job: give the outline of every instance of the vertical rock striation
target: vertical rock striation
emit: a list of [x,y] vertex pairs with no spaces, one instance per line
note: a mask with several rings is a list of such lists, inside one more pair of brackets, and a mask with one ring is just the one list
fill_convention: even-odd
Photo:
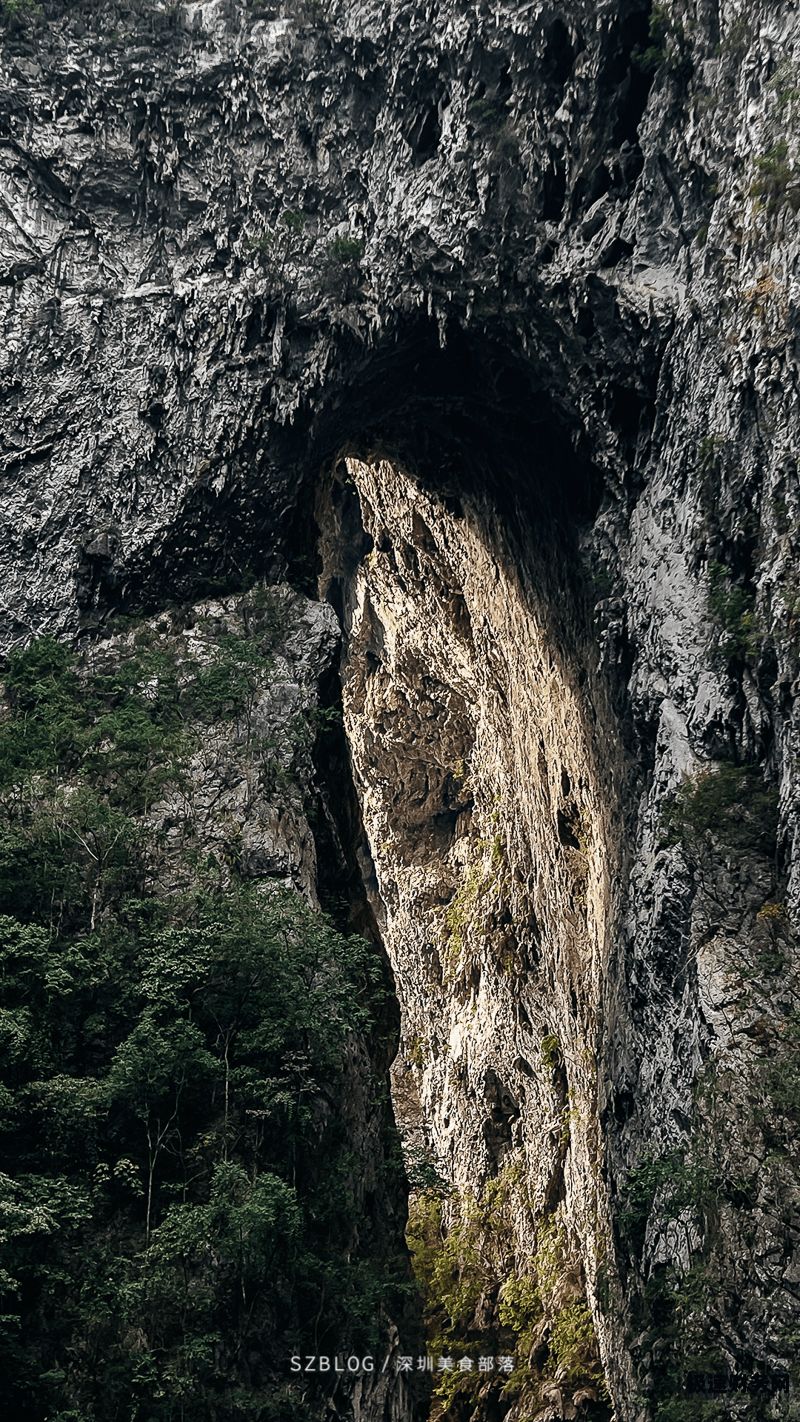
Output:
[[[323,588],[344,606],[343,698],[345,723],[368,842],[372,898],[394,972],[402,1013],[402,1042],[394,1070],[394,1100],[413,1170],[424,1156],[451,1188],[450,1225],[494,1183],[502,1182],[502,1217],[489,1232],[506,1235],[479,1304],[490,1317],[508,1296],[510,1281],[540,1283],[544,1231],[564,1230],[562,1280],[572,1273],[539,1330],[540,1351],[552,1322],[596,1291],[609,1249],[609,1213],[599,1118],[609,966],[617,911],[619,751],[592,695],[592,659],[575,570],[559,562],[565,543],[546,511],[517,545],[486,499],[449,507],[390,463],[348,459],[323,504]],[[570,1415],[573,1395],[595,1404],[603,1395],[587,1357],[546,1377],[544,1394],[559,1415]],[[357,500],[369,550],[348,578],[354,546],[351,503]],[[535,1366],[510,1417],[523,1417],[542,1400]]]
[[328,591],[344,622],[344,705],[370,855],[363,868],[395,964],[405,1025],[395,1084],[401,1117],[461,1192],[502,1181],[511,1235],[496,1268],[517,1278],[542,1251],[541,1219],[554,1217],[567,1295],[548,1294],[536,1357],[550,1349],[549,1409],[573,1407],[557,1347],[559,1313],[588,1299],[618,1420],[788,1417],[797,1409],[798,850],[798,266],[800,30],[796,0],[564,1],[360,0],[69,5],[2,6],[0,299],[3,327],[4,646],[46,631],[92,634],[111,617],[287,574],[308,592],[317,536],[308,513],[321,466],[350,455],[348,476],[332,475],[321,516]]

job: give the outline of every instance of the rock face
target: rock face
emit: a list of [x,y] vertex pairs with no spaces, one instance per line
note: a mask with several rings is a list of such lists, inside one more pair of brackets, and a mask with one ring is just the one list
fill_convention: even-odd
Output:
[[[502,1183],[502,1216],[509,1237],[486,1283],[493,1304],[511,1277],[535,1278],[543,1225],[565,1229],[563,1274],[569,1261],[578,1286],[558,1295],[556,1313],[583,1298],[587,1278],[594,1294],[611,1245],[599,1115],[605,1072],[619,855],[619,762],[609,719],[598,721],[580,606],[551,521],[544,516],[515,547],[487,503],[450,509],[391,465],[348,460],[322,505],[324,589],[340,578],[345,634],[342,676],[345,723],[374,874],[366,876],[397,984],[403,1020],[401,1049],[395,1064],[395,1109],[412,1152],[428,1152],[438,1174],[452,1185],[451,1222],[493,1181]],[[370,549],[351,578],[345,574],[354,543],[348,509],[357,497]],[[522,1418],[541,1401],[539,1379],[532,1376],[510,1416]],[[571,1387],[561,1377],[555,1416],[574,1391],[598,1402],[598,1388]]]
[[[797,1407],[797,1091],[798,719],[797,237],[800,20],[788,0],[599,3],[351,0],[77,7],[46,0],[40,11],[4,10],[2,254],[5,646],[42,631],[86,634],[111,615],[247,584],[261,570],[311,589],[318,534],[309,513],[322,466],[343,450],[354,457],[319,504],[325,587],[344,623],[343,700],[370,855],[364,873],[393,958],[404,1024],[402,1115],[462,1191],[524,1161],[530,1199],[513,1189],[508,1202],[517,1272],[535,1255],[542,1212],[556,1209],[591,1309],[617,1418],[789,1417]],[[546,1406],[565,1415],[576,1405],[555,1376]]]

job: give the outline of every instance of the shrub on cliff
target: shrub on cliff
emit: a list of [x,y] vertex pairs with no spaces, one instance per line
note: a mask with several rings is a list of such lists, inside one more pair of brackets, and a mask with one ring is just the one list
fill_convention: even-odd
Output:
[[774,855],[778,816],[777,792],[765,783],[759,767],[719,764],[686,779],[674,795],[665,812],[665,825],[669,838],[695,852],[714,841],[731,850],[768,856]]
[[755,608],[755,599],[752,593],[734,583],[724,565],[714,561],[709,567],[709,608],[720,630],[719,649],[726,658],[742,661],[751,661],[757,657],[762,640]]
[[360,239],[347,236],[337,236],[330,241],[324,251],[321,266],[322,285],[324,293],[340,301],[350,301],[355,294],[361,277],[361,265],[364,252],[364,242]]

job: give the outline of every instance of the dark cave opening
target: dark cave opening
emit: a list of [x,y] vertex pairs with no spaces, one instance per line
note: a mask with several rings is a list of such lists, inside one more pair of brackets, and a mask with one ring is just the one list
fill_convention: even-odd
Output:
[[289,579],[298,589],[312,591],[316,580],[313,493],[320,471],[348,450],[384,452],[435,485],[443,498],[457,503],[466,489],[488,494],[511,523],[548,518],[567,540],[593,521],[604,495],[604,483],[572,405],[568,375],[553,367],[545,347],[537,358],[524,355],[491,329],[467,330],[454,321],[442,332],[425,317],[405,319],[370,351],[345,339],[340,372],[294,425],[272,429],[265,465],[255,458],[260,427],[257,410],[250,422],[254,432],[229,456],[231,471],[224,481],[216,480],[213,461],[187,496],[170,529],[168,547],[161,540],[129,557],[113,538],[95,541],[82,552],[79,592],[83,632],[90,637],[120,610],[135,616],[155,611],[165,601],[164,566],[169,566],[168,602],[178,603],[246,586],[256,578]]
[[648,56],[648,47],[653,45],[652,19],[654,8],[650,0],[636,0],[620,18],[617,34],[616,63],[609,66],[606,77],[609,92],[614,98],[615,121],[611,136],[612,146],[621,147],[625,142],[638,149],[638,130],[645,110],[652,85],[654,65]]
[[548,34],[547,59],[552,68],[553,81],[560,89],[565,86],[572,72],[579,49],[579,43],[574,41],[566,25],[560,18],[556,18],[551,24]]
[[416,115],[413,121],[408,127],[405,135],[417,163],[422,163],[434,156],[438,148],[441,135],[441,119],[440,108],[442,101],[441,99]]

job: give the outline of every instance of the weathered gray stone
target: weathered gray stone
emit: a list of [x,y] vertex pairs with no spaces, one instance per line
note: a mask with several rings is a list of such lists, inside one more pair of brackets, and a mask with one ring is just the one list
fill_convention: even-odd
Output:
[[[796,1009],[793,924],[799,908],[797,367],[800,23],[796,0],[678,0],[652,11],[646,1],[356,0],[71,6],[44,0],[41,16],[3,23],[2,159],[3,491],[2,607],[7,647],[38,633],[90,631],[121,606],[130,612],[245,584],[257,570],[311,584],[311,492],[322,464],[345,447],[361,456],[362,493],[408,554],[395,586],[347,524],[338,538],[341,588],[358,591],[344,685],[348,726],[376,879],[372,895],[392,948],[405,1020],[441,1053],[415,1085],[439,1158],[459,1184],[490,1173],[510,1146],[528,1161],[534,1195],[560,1151],[555,1124],[565,1104],[522,1044],[515,1006],[562,1042],[570,1093],[580,1102],[560,1168],[619,1422],[651,1417],[652,1351],[633,1307],[659,1260],[689,1261],[698,1244],[691,1221],[652,1210],[638,1258],[619,1233],[630,1170],[702,1138],[721,1177],[747,1179],[741,1198],[718,1201],[719,1352],[749,1398],[727,1397],[731,1417],[785,1416],[797,1312],[796,1120],[776,1114],[764,1080]],[[668,796],[710,758],[759,763],[780,794],[780,827],[773,865],[715,844],[700,864],[663,834]],[[490,798],[496,791],[509,890],[489,892],[474,954],[482,981],[451,997],[434,979],[447,898],[469,869],[487,878]],[[271,812],[246,832],[251,871],[312,873],[313,847]],[[708,580],[716,563],[753,604],[749,646],[728,656]],[[784,971],[752,989],[740,972],[777,934]],[[538,498],[559,544],[520,553]],[[379,697],[358,658],[388,638]],[[460,801],[456,757],[475,760],[474,807]],[[520,944],[519,923],[533,904],[543,942]],[[409,520],[415,505],[433,519],[434,552]],[[434,832],[442,810],[457,826],[443,851]],[[492,959],[517,959],[512,995]],[[531,1223],[518,1212],[519,1250],[532,1248]],[[438,564],[450,582],[437,589],[419,573]],[[604,1312],[597,1287],[601,1259],[611,1295]],[[392,456],[391,470],[364,460],[377,449]],[[465,651],[463,619],[478,631]]]

